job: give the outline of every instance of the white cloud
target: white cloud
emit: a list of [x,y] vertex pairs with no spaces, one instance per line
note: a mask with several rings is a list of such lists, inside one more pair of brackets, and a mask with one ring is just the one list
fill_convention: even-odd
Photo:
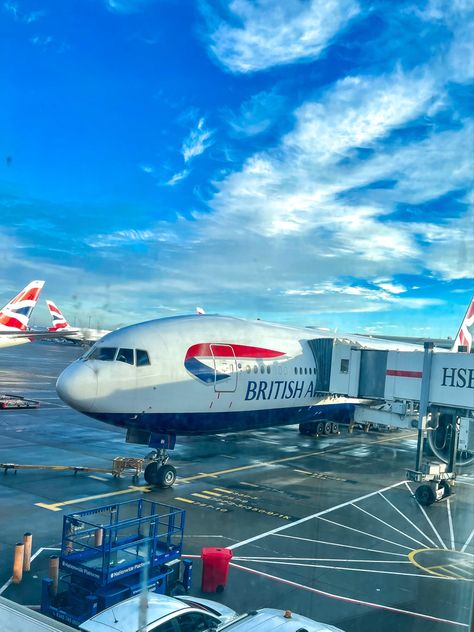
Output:
[[187,138],[183,141],[182,152],[185,163],[186,163],[193,158],[203,153],[206,149],[212,145],[214,141],[212,139],[213,132],[205,128],[205,119],[201,117],[195,129],[191,130]]
[[227,123],[229,124],[234,135],[247,137],[256,135],[266,131],[279,119],[286,104],[286,99],[274,90],[268,92],[264,91],[257,93],[241,104],[238,112],[226,115]]
[[189,175],[190,171],[191,170],[185,169],[181,171],[174,174],[166,183],[166,185],[171,186],[173,186],[184,179]]
[[396,294],[396,295],[404,293],[408,290],[407,289],[406,287],[400,284],[395,284],[391,282],[387,281],[384,282],[380,281],[382,282],[378,282],[378,286],[384,290],[385,290],[391,294]]
[[[407,309],[422,309],[428,306],[442,304],[442,301],[438,299],[408,298],[397,296],[404,290],[398,291],[398,286],[390,286],[377,289],[354,285],[345,285],[340,283],[326,282],[317,285],[313,288],[297,290],[289,290],[284,293],[290,296],[299,296],[303,297],[320,296],[324,296],[324,300],[330,300],[331,295],[338,295],[344,297],[344,300],[340,301],[340,309],[347,309],[348,305],[346,298],[347,296],[352,304],[350,312],[377,312],[396,308]],[[394,287],[397,291],[393,291]]]
[[139,243],[170,242],[175,241],[176,237],[174,233],[166,227],[160,228],[143,230],[131,229],[121,230],[108,234],[99,234],[91,236],[86,242],[91,248],[105,248],[120,247]]
[[145,173],[151,175],[155,173],[155,169],[153,166],[149,165],[140,165],[140,169]]
[[139,12],[145,9],[149,5],[154,1],[152,0],[104,0],[104,4],[107,9],[112,12],[122,14],[130,14]]
[[222,65],[233,72],[237,73],[258,71],[278,65],[313,59],[317,58],[335,36],[360,11],[356,0],[311,0],[303,3],[297,0],[258,0],[254,2],[247,0],[232,0],[227,9],[230,17],[228,22],[219,19],[207,3],[202,2],[203,13],[208,22],[209,33],[208,38],[211,52]]

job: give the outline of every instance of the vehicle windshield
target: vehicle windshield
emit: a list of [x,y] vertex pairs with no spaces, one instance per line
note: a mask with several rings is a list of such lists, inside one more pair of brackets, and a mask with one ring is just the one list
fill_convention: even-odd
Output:
[[87,359],[94,360],[108,361],[112,361],[115,359],[117,352],[117,348],[97,346]]

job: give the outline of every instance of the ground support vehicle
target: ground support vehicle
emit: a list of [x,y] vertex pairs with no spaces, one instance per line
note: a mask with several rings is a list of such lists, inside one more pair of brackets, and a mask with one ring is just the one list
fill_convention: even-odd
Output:
[[59,569],[64,573],[58,585],[54,578],[44,578],[42,587],[41,611],[61,621],[74,625],[78,625],[95,614],[139,592],[144,587],[162,594],[185,593],[191,585],[192,563],[188,560],[181,560],[185,514],[184,510],[143,499],[99,507],[64,516],[61,552],[59,559]]

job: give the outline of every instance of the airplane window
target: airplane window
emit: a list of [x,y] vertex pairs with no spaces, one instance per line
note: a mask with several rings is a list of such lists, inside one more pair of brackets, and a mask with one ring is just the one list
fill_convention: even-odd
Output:
[[251,372],[251,368],[250,365],[247,365],[246,368],[246,372],[249,373]]
[[97,347],[98,346],[94,345],[90,347],[81,357],[82,360],[85,361],[90,357]]
[[118,353],[117,356],[116,360],[122,362],[127,363],[133,365],[134,363],[134,351],[133,349],[121,348]]
[[298,370],[296,366],[294,369],[294,373],[297,374],[298,372]]
[[302,375],[303,371],[301,366],[299,369],[299,374]]
[[139,349],[137,349],[136,352],[136,362],[137,366],[145,366],[150,365],[150,362],[149,357],[147,351]]
[[113,361],[117,352],[117,348],[107,347],[96,347],[92,354],[88,358],[98,360],[105,361]]
[[265,371],[265,367],[263,364],[260,368],[261,373],[263,374]]
[[267,370],[266,368],[268,374],[270,374],[271,370],[271,367],[269,366],[267,366]]
[[305,366],[304,370],[304,374],[307,375],[307,369]]
[[254,373],[258,373],[258,367],[256,364],[254,367]]

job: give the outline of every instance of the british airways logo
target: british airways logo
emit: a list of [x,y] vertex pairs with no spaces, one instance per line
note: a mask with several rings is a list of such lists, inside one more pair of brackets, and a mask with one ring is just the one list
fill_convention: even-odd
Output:
[[236,362],[240,359],[265,360],[277,358],[284,356],[284,352],[277,351],[259,347],[235,344],[213,343],[199,343],[191,346],[187,351],[184,362],[185,367],[191,375],[205,384],[209,384],[227,379],[231,377],[231,373],[237,370]]

